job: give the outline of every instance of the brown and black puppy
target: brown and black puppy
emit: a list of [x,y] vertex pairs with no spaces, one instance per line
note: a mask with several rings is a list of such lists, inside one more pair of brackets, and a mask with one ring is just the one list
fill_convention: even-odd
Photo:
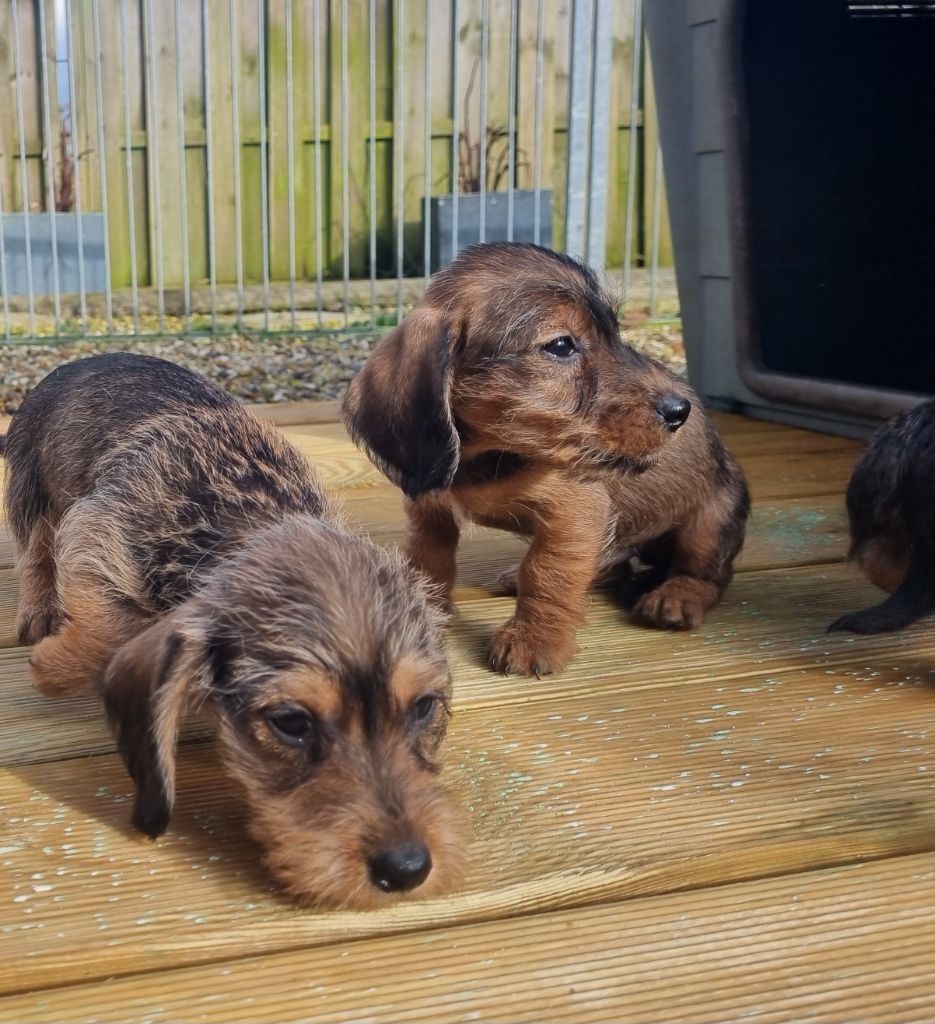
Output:
[[828,628],[870,634],[900,629],[935,611],[935,401],[926,402],[900,415],[879,430],[855,466],[846,495],[851,537],[850,558],[855,560],[871,582],[889,592],[890,596],[875,606],[842,616]]
[[180,718],[185,708],[205,704],[217,717],[225,766],[246,790],[252,834],[266,848],[265,861],[289,893],[311,904],[366,907],[407,891],[440,892],[457,879],[462,858],[457,809],[437,778],[438,754],[448,717],[449,675],[441,645],[442,619],[426,599],[425,585],[403,560],[348,532],[300,453],[209,381],[174,364],[147,357],[116,353],[67,364],[42,381],[15,416],[4,446],[8,469],[6,511],[19,551],[22,596],[18,627],[21,642],[36,644],[32,664],[36,686],[46,696],[98,691],[137,791],[133,823],[153,838],[166,830],[174,799],[174,754]]
[[468,520],[530,536],[533,542],[516,575],[517,611],[495,636],[490,653],[490,667],[510,673],[543,674],[563,668],[575,651],[575,632],[584,618],[587,589],[596,578],[625,578],[634,556],[656,568],[654,585],[632,609],[636,621],[662,628],[693,628],[719,599],[732,576],[732,564],[742,544],[749,503],[743,476],[689,387],[674,374],[621,342],[616,313],[589,269],[569,257],[529,244],[489,244],[471,247],[434,278],[417,309],[378,345],[345,396],[344,411],[350,433],[407,496],[410,558],[449,596],[455,577],[460,524]]

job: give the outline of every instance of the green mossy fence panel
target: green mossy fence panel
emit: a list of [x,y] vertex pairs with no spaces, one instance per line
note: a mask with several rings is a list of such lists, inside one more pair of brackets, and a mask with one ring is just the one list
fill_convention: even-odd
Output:
[[[370,275],[370,175],[375,172],[378,274],[395,275],[396,194],[394,145],[402,144],[406,276],[423,272],[422,199],[425,193],[424,113],[427,97],[431,104],[430,191],[449,193],[458,168],[452,166],[452,107],[457,104],[462,129],[479,139],[482,0],[460,0],[458,25],[453,25],[451,4],[432,4],[431,38],[426,40],[426,0],[376,0],[376,154],[370,168],[370,0],[259,0],[264,4],[270,273],[275,282],[289,279],[291,241],[297,279],[315,279],[317,232],[322,232],[323,277],[342,276],[347,236],[350,277]],[[156,283],[156,214],[162,217],[162,276],[167,289],[183,284],[183,247],[187,244],[192,285],[210,277],[209,217],[213,218],[217,283],[236,281],[235,160],[240,162],[243,269],[248,284],[262,279],[260,104],[260,33],[256,0],[235,1],[239,152],[235,154],[232,128],[231,25],[229,0],[206,0],[210,36],[204,46],[201,2],[182,2],[180,33],[176,33],[172,2],[153,1],[153,39],[147,43],[144,0],[125,0],[128,61],[121,62],[120,0],[97,0],[102,48],[99,68],[94,61],[93,0],[72,0],[77,145],[83,210],[101,210],[101,160],[106,169],[111,275],[115,288],[131,284],[129,209],[123,96],[128,91],[131,127],[132,205],[140,286]],[[516,69],[516,186],[533,187],[538,137],[541,185],[554,191],[553,243],[562,246],[567,135],[569,3],[543,0],[539,57],[539,0],[519,0]],[[631,255],[638,264],[649,257],[657,137],[651,88],[645,78],[636,126],[629,125],[633,0],[620,0],[615,9],[611,146],[608,170],[607,266],[622,264],[625,200],[629,174],[637,174],[637,222]],[[19,3],[30,208],[45,209],[38,24],[33,3]],[[511,0],[488,0],[488,125],[505,128],[508,117]],[[15,103],[0,106],[0,185],[6,211],[20,209],[21,192]],[[320,59],[321,225],[315,223],[315,35]],[[0,76],[13,80],[10,5],[0,3]],[[287,16],[291,10],[292,126],[287,125]],[[184,152],[179,153],[177,59],[182,61]],[[671,245],[663,198],[660,263],[671,264]],[[402,120],[394,124],[394,93],[399,59],[403,77]],[[638,167],[628,168],[629,132],[641,132]],[[205,52],[210,66],[211,137],[206,137]],[[148,94],[146,47],[153,54],[156,118]],[[347,5],[346,78],[342,72],[341,5]],[[101,76],[104,149],[100,153],[96,75]],[[459,47],[458,95],[453,95],[452,46]],[[209,208],[207,147],[211,145],[213,203]],[[346,164],[341,139],[345,100],[348,132]],[[54,43],[47,41],[51,82],[55,81]],[[542,76],[536,128],[536,72],[540,62]],[[45,0],[48,26],[54,26],[53,0]],[[187,216],[188,238],[182,239],[182,203]],[[290,172],[295,216],[290,233]],[[429,97],[426,92],[425,60],[430,62]],[[343,201],[347,189],[348,221],[345,231]],[[395,22],[401,1],[404,31]],[[153,194],[157,170],[161,194]]]

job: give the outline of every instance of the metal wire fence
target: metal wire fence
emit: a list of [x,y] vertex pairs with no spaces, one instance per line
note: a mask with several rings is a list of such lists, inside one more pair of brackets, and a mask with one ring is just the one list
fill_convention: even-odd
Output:
[[93,335],[108,337],[373,330],[399,321],[433,271],[474,240],[521,239],[565,249],[617,274],[625,297],[637,273],[654,312],[661,268],[671,262],[664,192],[641,22],[641,0],[133,0],[0,0],[0,73],[8,72],[11,97],[0,110],[0,284],[3,338],[9,342]]

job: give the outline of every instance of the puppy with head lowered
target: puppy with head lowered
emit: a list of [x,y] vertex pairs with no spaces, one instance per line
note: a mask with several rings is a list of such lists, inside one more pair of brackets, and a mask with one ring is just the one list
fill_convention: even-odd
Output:
[[532,543],[515,576],[516,611],[495,635],[488,659],[493,670],[540,675],[562,669],[575,652],[575,634],[585,615],[587,589],[597,579],[627,579],[635,557],[654,569],[643,576],[654,584],[637,600],[632,613],[639,623],[662,628],[695,628],[725,590],[743,540],[750,499],[741,473],[691,389],[679,378],[622,342],[615,312],[589,268],[566,256],[527,243],[484,244],[468,249],[433,279],[420,305],[378,345],[350,387],[344,403],[345,420],[353,437],[406,495],[410,558],[448,596],[454,583],[460,525],[467,520],[528,535]]
[[441,644],[442,619],[427,599],[425,585],[403,560],[348,532],[301,454],[228,395],[197,375],[160,359],[116,353],[64,365],[42,381],[15,416],[5,442],[8,520],[16,540],[21,581],[20,641],[35,644],[32,665],[36,686],[46,696],[98,691],[137,791],[133,823],[153,838],[166,830],[174,798],[174,754],[180,717],[187,706],[206,705],[217,718],[225,767],[246,791],[252,835],[264,846],[266,863],[287,891],[305,903],[366,908],[411,891],[438,893],[458,878],[462,856],[457,807],[438,779],[438,756],[448,717],[449,675]]

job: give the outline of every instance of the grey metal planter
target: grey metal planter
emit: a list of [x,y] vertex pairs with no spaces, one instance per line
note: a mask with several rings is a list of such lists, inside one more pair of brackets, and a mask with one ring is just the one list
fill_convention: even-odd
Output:
[[[454,242],[454,204],[452,195],[434,196],[429,198],[430,207],[431,271],[434,272],[451,261],[459,250],[480,241],[481,204],[483,199],[485,224],[484,241],[506,241],[509,236],[509,205],[507,192],[498,191],[483,193],[463,193],[458,195],[458,209],[457,251]],[[550,248],[552,237],[552,190],[513,190],[513,216],[512,237],[514,241],[535,242]],[[538,240],[536,229],[536,209],[538,197]],[[424,224],[426,199],[422,198]]]
[[[75,213],[38,213],[25,215],[21,213],[7,213],[2,216],[3,245],[6,287],[9,295],[26,295],[29,290],[29,276],[27,268],[31,267],[32,289],[33,295],[52,295],[55,291],[55,270],[52,241],[52,218],[55,217],[58,287],[59,294],[76,293],[80,291],[79,251],[78,247],[79,215]],[[103,213],[81,213],[80,218],[84,284],[85,293],[104,292],[106,284],[105,226]]]

